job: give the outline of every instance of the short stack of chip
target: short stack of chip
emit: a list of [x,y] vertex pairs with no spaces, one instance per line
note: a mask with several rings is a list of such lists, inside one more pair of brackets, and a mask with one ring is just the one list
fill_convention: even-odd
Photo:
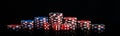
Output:
[[70,29],[71,30],[75,30],[77,27],[77,17],[64,17],[64,24],[68,24]]
[[[63,14],[64,13],[49,13],[49,23],[51,24],[52,28],[53,29],[60,30],[60,25],[62,24]],[[57,27],[54,27],[55,26]]]
[[78,20],[79,28],[80,26],[81,30],[90,30],[91,26],[91,21],[87,20]]
[[105,30],[105,25],[103,24],[92,24],[92,30],[95,32],[104,32]]
[[23,29],[33,30],[34,26],[34,21],[32,20],[21,20],[21,25]]
[[7,25],[7,28],[10,30],[19,31],[21,29],[21,25],[11,24],[12,25]]

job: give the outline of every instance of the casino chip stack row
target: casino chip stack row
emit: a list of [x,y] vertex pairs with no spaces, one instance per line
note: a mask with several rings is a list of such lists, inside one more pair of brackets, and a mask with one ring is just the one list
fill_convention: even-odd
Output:
[[10,30],[19,31],[21,29],[21,25],[11,24],[6,26],[8,27],[7,28]]
[[95,32],[104,32],[105,30],[105,25],[103,24],[92,24],[92,30]]
[[34,27],[38,29],[50,30],[51,29],[59,31],[60,30],[76,30],[76,28],[80,28],[82,30],[90,30],[91,27],[93,29],[91,30],[97,31],[101,31],[101,32],[105,30],[105,25],[103,24],[91,24],[91,21],[87,20],[77,20],[77,17],[63,17],[63,13],[59,13],[55,12],[57,13],[49,13],[49,17],[34,17],[34,20],[21,20],[21,25],[9,25],[8,26],[7,25],[8,29],[17,30],[22,29],[20,28],[25,29],[32,30]]
[[77,17],[64,17],[64,24],[68,24],[69,26],[70,31],[71,30],[75,30],[77,27]]
[[21,20],[21,25],[23,29],[33,30],[34,26],[34,21],[32,20]]
[[51,24],[52,28],[52,29],[56,30],[60,30],[60,25],[62,24],[63,14],[64,13],[49,13],[49,23]]
[[78,25],[81,29],[82,30],[90,30],[91,26],[91,21],[87,20],[78,20],[78,24],[80,25]]

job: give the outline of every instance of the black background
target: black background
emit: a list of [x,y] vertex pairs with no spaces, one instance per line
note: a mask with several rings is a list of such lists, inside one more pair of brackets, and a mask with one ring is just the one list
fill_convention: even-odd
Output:
[[[78,17],[78,20],[86,19],[87,20],[91,20],[93,24],[96,23],[100,24],[102,23],[106,25],[106,30],[105,35],[109,35],[108,34],[112,35],[113,30],[111,29],[115,29],[113,27],[117,26],[118,23],[114,23],[117,22],[118,18],[119,18],[118,14],[119,14],[116,10],[116,5],[114,1],[110,1],[96,0],[98,1],[94,0],[78,0],[80,1],[74,0],[67,0],[69,1],[65,0],[67,1],[63,0],[43,0],[45,1],[41,0],[8,0],[8,7],[5,13],[4,11],[2,16],[1,14],[1,21],[2,21],[0,25],[1,27],[0,26],[1,30],[0,28],[1,31],[0,32],[3,34],[10,34],[7,30],[6,27],[7,23],[8,24],[16,23],[14,24],[19,23],[20,23],[20,20],[27,19],[34,19],[35,16],[49,16],[47,15],[51,12],[61,12],[65,15],[63,16],[73,16]],[[11,33],[11,34],[15,34],[16,33]]]

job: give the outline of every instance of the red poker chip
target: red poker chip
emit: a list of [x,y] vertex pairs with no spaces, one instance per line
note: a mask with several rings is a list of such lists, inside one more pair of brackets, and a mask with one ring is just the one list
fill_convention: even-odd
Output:
[[49,30],[49,26],[51,26],[47,23],[43,23],[45,24],[43,26],[44,30]]
[[21,25],[11,24],[12,25],[7,25],[7,28],[21,28]]
[[62,24],[61,26],[61,30],[69,30],[69,27],[71,27],[67,24]]
[[54,30],[60,30],[60,24],[59,23],[56,23],[52,24],[53,31]]

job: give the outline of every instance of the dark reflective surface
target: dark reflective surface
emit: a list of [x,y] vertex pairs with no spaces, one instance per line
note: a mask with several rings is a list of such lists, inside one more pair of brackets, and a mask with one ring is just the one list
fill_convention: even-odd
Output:
[[36,30],[32,31],[7,31],[1,34],[4,34],[12,36],[105,36],[105,32],[100,33],[96,32],[88,31],[86,32],[81,30],[69,31],[55,31],[51,30],[47,31],[41,30]]

